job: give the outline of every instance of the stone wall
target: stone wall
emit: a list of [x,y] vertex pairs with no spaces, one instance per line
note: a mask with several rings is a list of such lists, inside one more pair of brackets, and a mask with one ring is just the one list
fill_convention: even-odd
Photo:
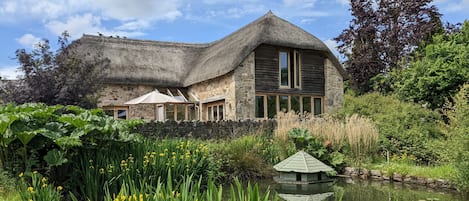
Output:
[[325,64],[324,62],[325,70],[325,94],[324,107],[325,113],[329,113],[334,111],[336,109],[341,107],[343,102],[344,89],[343,86],[343,78],[339,72],[333,64],[329,59],[325,59]]
[[237,68],[234,73],[235,86],[236,108],[236,120],[249,119],[255,119],[255,54],[253,51]]
[[[151,86],[139,85],[127,85],[109,84],[99,91],[100,97],[98,100],[98,107],[109,106],[125,106],[124,104],[125,102],[155,90],[155,87]],[[128,117],[130,119],[140,118],[151,119],[155,119],[155,113],[153,105],[143,104],[138,105],[133,105],[129,106],[129,110]]]
[[[231,119],[231,120],[235,119],[235,109],[236,105],[235,92],[235,85],[233,75],[233,73],[229,73],[220,77],[195,84],[189,87],[188,92],[190,94],[192,94],[198,98],[202,102],[209,99],[216,97],[223,97],[225,102],[225,110],[224,108],[225,115],[225,119]],[[200,108],[201,108],[200,112],[201,120],[207,120],[207,105],[203,104]]]
[[244,135],[261,134],[265,136],[272,136],[277,123],[273,120],[257,121],[253,120],[237,121],[231,121],[226,121],[212,122],[190,121],[184,121],[178,122],[174,121],[158,122],[151,122],[140,125],[135,128],[134,131],[147,137],[154,138],[190,137],[200,139],[224,139],[240,137]]

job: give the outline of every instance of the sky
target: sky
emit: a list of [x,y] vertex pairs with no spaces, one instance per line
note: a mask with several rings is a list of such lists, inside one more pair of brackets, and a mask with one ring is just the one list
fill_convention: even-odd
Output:
[[[193,43],[203,43],[215,41],[233,32],[265,14],[270,10],[276,15],[298,26],[319,38],[334,51],[336,44],[333,39],[341,33],[343,29],[347,28],[351,19],[349,8],[349,0],[0,0],[0,76],[9,79],[15,79],[21,73],[17,71],[18,64],[15,58],[15,50],[24,48],[29,51],[39,42],[43,39],[49,39],[54,48],[58,37],[66,29],[71,35],[72,40],[80,38],[84,34],[90,34],[97,35],[101,33],[106,36],[117,36],[138,39]],[[433,3],[443,15],[443,22],[457,23],[469,18],[469,0],[435,0]]]

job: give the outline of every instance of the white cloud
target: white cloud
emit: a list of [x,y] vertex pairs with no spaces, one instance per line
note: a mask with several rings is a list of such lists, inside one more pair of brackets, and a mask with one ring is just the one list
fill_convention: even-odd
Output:
[[335,40],[331,39],[328,39],[323,41],[326,45],[332,52],[334,55],[338,57],[340,55],[337,48],[338,44]]
[[[85,14],[72,16],[64,22],[56,20],[50,22],[45,25],[53,34],[59,35],[65,30],[69,32],[73,40],[79,37],[83,34],[94,34],[101,33],[104,35],[114,35],[132,37],[144,35],[145,34],[139,31],[130,30],[129,28],[136,28],[129,25],[126,27],[120,27],[122,29],[109,29],[101,25],[102,18],[98,16],[94,16],[94,15],[90,13]],[[123,31],[123,28],[128,28],[126,29],[130,31]]]
[[152,25],[151,24],[149,21],[143,20],[134,20],[136,21],[132,21],[126,22],[121,25],[115,28],[118,30],[127,30],[131,31],[136,30],[140,30],[148,28]]
[[284,5],[288,7],[306,8],[313,8],[315,5],[317,1],[318,0],[283,0]]
[[342,5],[349,5],[350,4],[350,0],[335,0],[336,2]]
[[15,40],[23,46],[29,48],[34,48],[34,46],[40,42],[41,42],[41,40],[40,38],[35,36],[31,34],[25,34],[21,37]]
[[17,78],[23,75],[23,73],[17,70],[18,68],[18,66],[3,66],[5,67],[0,67],[0,77],[2,77],[2,79],[19,79]]
[[469,10],[469,0],[461,0],[457,1],[452,1],[446,5],[445,10],[446,10],[451,13],[452,12],[457,12],[464,11],[462,12]]
[[135,0],[131,1],[125,0],[89,0],[90,5],[93,5],[93,8],[97,10],[102,12],[104,16],[114,19],[125,21],[138,19],[143,20],[173,20],[183,15],[179,10],[181,4],[179,0],[152,1],[146,0]]

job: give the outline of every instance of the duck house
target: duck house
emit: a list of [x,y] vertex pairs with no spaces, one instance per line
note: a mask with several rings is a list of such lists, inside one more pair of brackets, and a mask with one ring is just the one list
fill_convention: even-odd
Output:
[[333,180],[328,176],[327,176],[326,172],[334,171],[334,169],[328,166],[312,156],[307,153],[303,151],[300,151],[295,154],[275,165],[274,168],[279,173],[279,177],[274,179],[279,183],[285,183],[308,184],[313,183],[328,182]]

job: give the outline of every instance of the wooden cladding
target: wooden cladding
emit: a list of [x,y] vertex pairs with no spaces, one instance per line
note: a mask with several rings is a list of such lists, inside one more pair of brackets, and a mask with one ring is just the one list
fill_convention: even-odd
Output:
[[[289,94],[302,93],[306,93],[323,96],[324,94],[325,79],[324,74],[324,63],[325,57],[321,52],[309,50],[297,50],[290,48],[281,47],[263,44],[255,49],[255,86],[257,92],[272,93],[284,93]],[[298,60],[301,64],[299,69],[300,73],[296,74],[302,78],[298,79],[295,74],[290,75],[289,87],[281,86],[281,78],[279,69],[280,65],[279,57],[279,53],[284,51],[297,52],[298,56],[295,55],[292,59]],[[293,80],[298,80],[300,83],[293,82]],[[293,64],[290,68],[295,68]]]

